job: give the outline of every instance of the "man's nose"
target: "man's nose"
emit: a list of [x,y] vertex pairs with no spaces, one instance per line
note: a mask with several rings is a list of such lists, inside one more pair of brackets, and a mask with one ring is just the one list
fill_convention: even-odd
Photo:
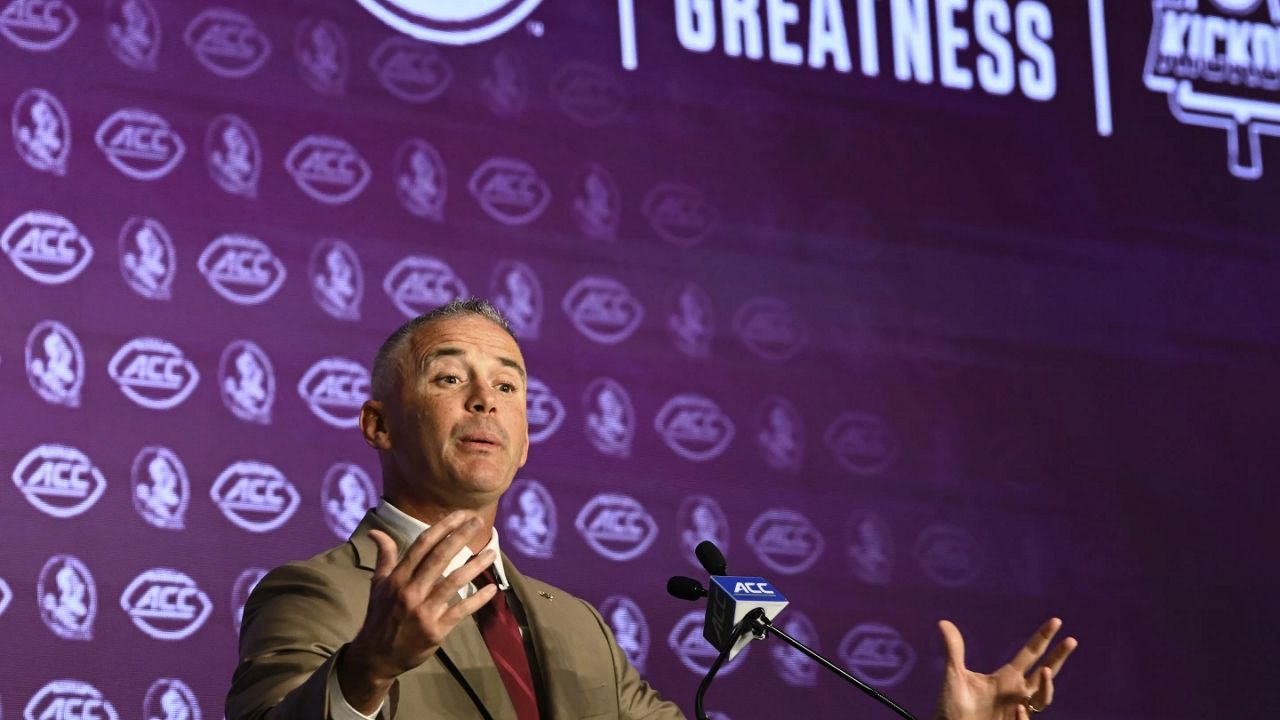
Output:
[[479,383],[473,383],[471,392],[468,398],[469,408],[474,412],[489,412],[496,408],[494,389]]

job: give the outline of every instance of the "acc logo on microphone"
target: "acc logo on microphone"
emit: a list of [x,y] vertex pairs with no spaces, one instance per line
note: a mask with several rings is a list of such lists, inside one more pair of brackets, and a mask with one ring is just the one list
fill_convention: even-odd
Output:
[[673,343],[678,350],[686,355],[696,358],[704,358],[710,356],[710,345],[714,335],[714,308],[709,297],[701,287],[692,283],[686,283],[677,292],[671,305],[671,311],[667,318],[667,329]]
[[172,641],[184,639],[198,630],[208,617],[212,609],[212,602],[191,577],[175,569],[159,567],[144,571],[128,584],[121,596],[120,605],[137,628],[155,639]]
[[108,0],[106,7],[107,29],[107,44],[113,54],[125,65],[135,70],[154,71],[157,67],[157,59],[162,40],[162,31],[158,14],[150,0]]
[[233,463],[218,476],[210,492],[212,500],[232,523],[250,532],[263,533],[276,529],[285,523],[297,509],[300,499],[297,490],[277,468],[261,461],[246,460]]
[[61,176],[65,176],[71,147],[70,123],[66,112],[60,101],[51,92],[38,88],[31,88],[22,93],[15,102],[12,117],[12,132],[18,155],[33,169]]
[[215,292],[231,302],[242,305],[257,305],[269,300],[285,281],[287,274],[284,264],[263,241],[251,236],[237,233],[229,233],[218,237],[207,246],[198,258],[197,267]]
[[314,414],[327,424],[340,429],[351,429],[358,425],[360,408],[368,397],[370,386],[370,374],[364,367],[355,361],[339,357],[329,357],[321,360],[312,365],[299,382],[298,389],[300,395]]
[[370,166],[350,143],[336,136],[312,134],[297,142],[285,158],[285,167],[298,186],[306,195],[319,202],[332,205],[339,205],[350,201],[361,193],[371,178]]
[[133,462],[131,474],[133,505],[138,514],[149,524],[160,529],[182,531],[185,526],[185,517],[190,497],[190,485],[185,467],[179,457],[170,449],[160,446],[148,446],[141,449]]
[[712,541],[723,553],[728,553],[730,542],[730,531],[727,518],[719,503],[712,497],[700,494],[688,496],[682,503],[678,513],[678,525],[680,529],[680,546],[687,560],[695,567],[702,567],[696,555],[696,546],[703,541]]
[[[668,645],[684,666],[697,675],[705,675],[720,653],[706,639],[703,633],[704,621],[704,611],[694,610],[684,614],[672,629],[668,637]],[[737,655],[722,665],[718,676],[726,675],[739,667],[752,648],[749,642]]]
[[896,435],[884,420],[872,414],[861,412],[849,412],[838,416],[827,429],[824,440],[837,462],[849,472],[861,475],[874,475],[882,472],[895,461],[900,451],[900,444]]
[[718,212],[702,191],[686,184],[673,182],[662,182],[655,186],[646,194],[642,207],[642,213],[659,237],[681,248],[689,248],[702,242],[712,233],[718,221]]
[[120,720],[116,710],[97,688],[87,682],[71,679],[58,679],[45,684],[28,702],[24,709],[24,720]]
[[621,198],[614,178],[602,165],[589,161],[578,170],[573,186],[572,215],[578,228],[586,237],[603,242],[615,241],[621,214]]
[[722,454],[732,441],[735,431],[732,421],[711,399],[690,392],[675,396],[666,402],[655,418],[655,429],[670,449],[680,456],[691,461],[708,461]]
[[72,407],[79,407],[85,367],[81,346],[75,334],[65,325],[53,320],[46,320],[37,324],[28,336],[25,348],[25,363],[29,382],[32,388],[45,402]]
[[516,479],[502,499],[503,536],[511,539],[517,550],[529,557],[550,560],[554,555],[554,544],[558,528],[556,508],[553,498],[543,484],[535,479]]
[[82,272],[93,256],[92,244],[67,217],[46,211],[33,210],[25,213],[10,223],[0,238],[0,246],[20,273],[37,282],[48,286],[69,282]]
[[95,135],[96,144],[115,168],[127,176],[140,181],[156,180],[165,176],[176,166],[185,153],[185,144],[181,138],[160,115],[136,108],[126,108],[117,111],[102,122]]
[[865,582],[877,585],[888,585],[891,577],[894,555],[894,544],[890,529],[886,522],[875,513],[864,511],[858,511],[851,516],[846,526],[846,553],[855,574]]
[[758,558],[777,573],[796,574],[807,570],[814,565],[824,551],[825,543],[821,534],[808,518],[798,512],[785,509],[777,509],[764,512],[751,524],[746,536],[746,540]]
[[233,584],[231,595],[232,620],[237,636],[242,624],[244,608],[249,596],[258,583],[267,573],[268,569],[257,567],[251,567],[241,572]]
[[877,623],[863,623],[853,628],[843,637],[837,653],[852,671],[876,685],[890,687],[898,684],[909,674],[916,660],[916,652],[893,627]]
[[391,37],[380,44],[370,57],[370,67],[385,89],[394,96],[404,101],[419,104],[429,103],[444,93],[453,80],[453,69],[434,46],[401,37]]
[[93,577],[86,566],[76,557],[69,555],[53,555],[43,566],[37,582],[37,598],[41,618],[48,628],[61,638],[69,640],[91,640],[93,623],[97,613],[97,601],[96,588]]
[[328,20],[307,18],[299,23],[295,32],[294,56],[300,74],[307,85],[313,90],[323,95],[338,97],[344,96],[349,66],[349,54],[347,41],[340,27]]
[[56,444],[43,444],[29,451],[17,464],[11,476],[18,489],[35,508],[52,517],[69,518],[82,514],[95,504],[105,491],[106,481],[101,472],[84,453],[73,447]]
[[227,78],[241,78],[249,76],[261,67],[270,55],[272,48],[270,40],[247,15],[226,7],[212,7],[206,9],[193,18],[185,29],[184,40],[201,64],[212,73]]
[[177,267],[174,247],[168,231],[158,220],[148,217],[133,216],[128,219],[122,228],[119,237],[120,270],[128,286],[144,298],[156,300],[170,300],[171,288]]
[[612,630],[619,647],[622,649],[628,660],[639,671],[643,673],[650,647],[650,633],[648,624],[639,605],[629,597],[621,595],[614,595],[604,600],[599,607],[600,613]]
[[640,325],[644,316],[644,309],[625,285],[613,278],[601,275],[588,275],[576,282],[564,296],[561,306],[575,328],[587,338],[599,344],[611,345],[619,343],[630,337]]
[[262,155],[258,138],[253,128],[244,119],[232,114],[225,114],[215,118],[211,121],[205,136],[205,152],[206,162],[211,179],[227,193],[252,199],[257,197],[259,178],[262,166]]
[[657,524],[638,501],[627,495],[611,493],[602,493],[592,498],[582,509],[575,519],[575,527],[590,547],[603,557],[620,562],[633,559],[641,555],[652,545],[658,533]]
[[491,158],[478,167],[469,180],[468,189],[483,211],[497,222],[512,226],[521,226],[531,222],[541,215],[551,200],[551,190],[531,165],[515,158],[498,156]]
[[775,395],[766,398],[758,409],[756,415],[757,432],[756,437],[757,444],[767,465],[775,469],[792,473],[798,472],[802,463],[804,446],[804,428],[803,421],[798,411],[791,402],[780,396]]
[[396,192],[403,207],[412,214],[438,222],[443,221],[443,208],[447,195],[447,174],[446,167],[439,153],[429,142],[416,138],[411,138],[403,143],[398,150],[394,160]]
[[191,688],[179,679],[173,678],[159,678],[149,687],[144,698],[143,717],[148,719],[201,720],[202,716],[198,702]]
[[468,296],[467,287],[450,266],[440,259],[430,256],[410,255],[401,260],[385,275],[383,287],[395,306],[408,317],[412,318],[455,299]]
[[963,528],[947,524],[938,524],[926,528],[917,540],[914,550],[924,572],[939,585],[946,587],[961,587],[971,584],[977,577],[981,569],[977,544],[972,534]]
[[363,271],[358,257],[352,247],[344,241],[336,239],[324,239],[313,248],[309,264],[309,275],[313,299],[327,313],[336,319],[356,321],[360,319],[360,309],[364,288]]
[[327,527],[340,539],[345,541],[351,536],[369,509],[378,504],[378,493],[368,474],[360,466],[350,463],[337,463],[329,469],[323,480],[321,490],[321,502]]
[[495,305],[508,320],[515,334],[522,339],[534,339],[538,338],[543,312],[543,298],[541,284],[534,270],[525,263],[513,260],[504,260],[497,265],[490,281],[490,295]]
[[578,124],[588,127],[602,127],[613,123],[623,115],[628,101],[626,91],[609,71],[592,64],[573,62],[561,68],[552,79],[551,90],[557,104],[563,113]]
[[78,25],[78,16],[70,4],[61,0],[12,0],[0,13],[0,33],[20,48],[33,52],[46,52],[56,49],[66,42]]
[[185,400],[191,393],[199,381],[200,375],[194,364],[186,359],[182,351],[173,343],[155,337],[139,337],[128,342],[115,353],[108,365],[108,374],[119,386],[123,394],[138,405],[148,408],[162,410],[173,408]]
[[269,424],[276,390],[273,368],[270,360],[261,347],[249,340],[236,340],[227,346],[222,355],[219,368],[219,386],[224,404],[235,416],[243,420],[260,424]]
[[625,388],[611,378],[599,378],[589,384],[583,393],[584,427],[587,438],[593,446],[604,455],[622,458],[629,458],[636,425],[632,402]]
[[[793,687],[815,687],[817,683],[817,671],[819,666],[806,656],[789,645],[778,643],[770,646],[770,653],[775,669],[782,680]],[[788,613],[787,618],[777,623],[783,631],[816,651],[820,650],[819,645],[819,636],[810,619],[802,611],[795,610]]]
[[747,301],[734,316],[733,325],[735,332],[743,343],[752,353],[765,360],[781,362],[794,357],[807,343],[808,331],[803,321],[786,302],[775,298],[759,297]]
[[451,45],[465,45],[484,41],[503,33],[522,21],[540,4],[541,0],[487,0],[481,3],[459,3],[454,0],[358,0],[363,7],[383,22],[400,32],[419,39]]
[[529,439],[531,443],[540,443],[551,437],[559,428],[563,422],[566,412],[563,403],[556,397],[545,383],[533,377],[529,377],[527,387],[527,414],[529,430]]

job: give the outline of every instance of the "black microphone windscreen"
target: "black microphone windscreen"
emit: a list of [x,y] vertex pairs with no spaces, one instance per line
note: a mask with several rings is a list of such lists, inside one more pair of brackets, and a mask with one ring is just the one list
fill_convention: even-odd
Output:
[[673,596],[680,599],[691,601],[695,601],[703,597],[707,596],[707,592],[700,582],[692,578],[684,576],[672,576],[667,583],[667,591]]
[[695,555],[704,569],[712,576],[722,576],[727,574],[727,566],[725,558],[719,548],[709,540],[704,540],[695,547]]

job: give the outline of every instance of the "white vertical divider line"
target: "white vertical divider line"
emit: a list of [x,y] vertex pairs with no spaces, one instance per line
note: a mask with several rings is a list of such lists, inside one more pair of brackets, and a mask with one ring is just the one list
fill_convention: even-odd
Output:
[[635,70],[638,66],[638,57],[636,42],[634,0],[618,0],[619,27],[621,51],[621,63],[625,70]]
[[1089,0],[1089,9],[1095,104],[1095,116],[1097,132],[1100,136],[1109,137],[1113,134],[1113,124],[1108,56],[1107,56],[1104,0]]

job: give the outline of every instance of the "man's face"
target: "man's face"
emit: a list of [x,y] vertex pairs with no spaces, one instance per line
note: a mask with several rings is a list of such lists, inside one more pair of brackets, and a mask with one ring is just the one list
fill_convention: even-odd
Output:
[[386,406],[393,458],[400,478],[416,493],[440,506],[451,508],[479,508],[497,502],[527,458],[528,430],[526,411],[526,378],[523,358],[514,339],[496,324],[482,317],[469,315],[436,321],[418,329],[399,357],[400,386]]

